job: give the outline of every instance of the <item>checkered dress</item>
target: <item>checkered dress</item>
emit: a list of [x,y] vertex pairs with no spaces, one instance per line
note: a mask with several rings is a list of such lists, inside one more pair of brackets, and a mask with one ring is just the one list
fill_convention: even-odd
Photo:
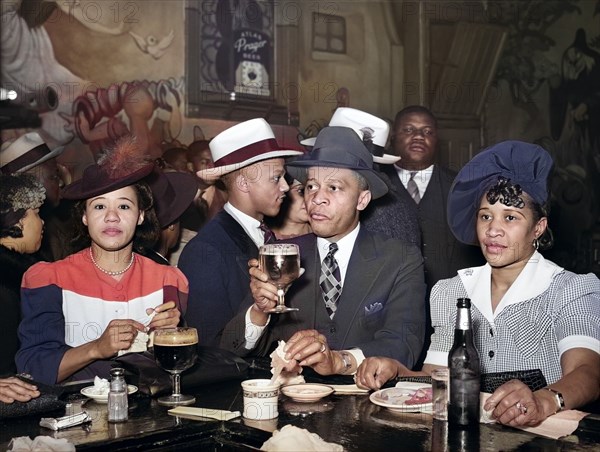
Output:
[[[475,346],[479,350],[482,373],[537,369],[541,369],[548,383],[552,384],[562,377],[560,355],[569,348],[584,347],[600,353],[600,282],[594,274],[580,275],[565,271],[556,274],[547,290],[533,298],[508,306],[496,316],[493,323],[489,322],[473,304],[471,309]],[[456,314],[456,298],[468,297],[460,276],[449,279],[441,280],[433,287],[430,300],[432,324],[435,330],[425,363],[447,366],[447,354],[452,347]]]

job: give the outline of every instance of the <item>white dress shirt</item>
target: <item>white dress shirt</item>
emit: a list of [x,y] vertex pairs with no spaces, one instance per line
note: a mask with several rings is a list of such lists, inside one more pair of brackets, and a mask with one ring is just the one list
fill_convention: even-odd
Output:
[[394,165],[400,180],[404,187],[408,190],[407,185],[409,181],[411,176],[411,172],[416,172],[416,173],[413,179],[417,185],[419,192],[420,198],[422,199],[431,178],[434,167],[434,165],[429,166],[429,167],[422,170],[416,171],[411,171],[400,167],[396,165]]
[[259,249],[264,243],[264,232],[260,228],[260,222],[254,218],[246,214],[235,207],[229,202],[224,205],[224,210],[234,218],[242,227]]

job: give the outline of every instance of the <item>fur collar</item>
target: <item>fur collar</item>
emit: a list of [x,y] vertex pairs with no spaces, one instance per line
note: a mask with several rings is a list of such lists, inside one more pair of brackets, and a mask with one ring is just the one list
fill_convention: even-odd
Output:
[[15,290],[20,290],[21,283],[23,275],[27,270],[30,267],[41,260],[38,254],[22,254],[9,249],[4,246],[0,245],[0,267],[2,268],[2,272],[0,272],[0,280],[2,284],[10,287]]

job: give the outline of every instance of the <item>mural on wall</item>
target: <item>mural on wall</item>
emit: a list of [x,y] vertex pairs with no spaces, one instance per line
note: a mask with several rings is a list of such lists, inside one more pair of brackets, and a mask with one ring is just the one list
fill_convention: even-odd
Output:
[[[582,2],[578,0],[554,1],[550,2],[537,0],[525,2],[494,1],[496,12],[492,21],[508,28],[508,39],[496,73],[496,84],[507,83],[513,107],[523,114],[512,116],[512,122],[522,121],[520,130],[527,140],[534,140],[550,152],[555,162],[555,173],[551,188],[552,194],[550,222],[557,238],[551,258],[567,268],[578,271],[600,271],[592,256],[591,245],[594,234],[600,233],[599,214],[600,184],[600,107],[600,29],[597,25],[600,14],[600,0]],[[556,41],[557,30],[561,31],[570,18],[578,17],[577,23],[584,25],[583,18],[591,12],[594,21],[589,21],[588,29],[581,27],[571,29],[568,44],[559,46]],[[505,131],[511,130],[510,125],[506,125]]]
[[[114,2],[101,4],[92,2],[51,2],[36,0],[8,1],[2,0],[2,29],[2,87],[16,91],[29,107],[38,111],[42,120],[41,133],[50,146],[67,145],[66,159],[75,167],[80,159],[87,165],[101,149],[123,135],[133,134],[152,158],[160,157],[163,150],[178,139],[182,132],[184,84],[182,73],[175,77],[153,78],[152,62],[142,70],[134,69],[141,78],[108,83],[104,86],[99,80],[112,78],[115,65],[105,64],[105,72],[95,69],[104,56],[82,47],[85,53],[77,53],[77,48],[55,48],[56,29],[78,36],[77,42],[88,40],[89,49],[106,47],[105,51],[124,63],[123,72],[133,70],[126,62],[141,58],[159,61],[172,51],[175,33],[169,26],[159,27],[141,11],[141,5],[136,2]],[[16,138],[24,130],[6,130],[1,132],[3,141]],[[65,52],[72,51],[70,58],[64,58]],[[92,74],[98,80],[91,80],[86,74]],[[102,21],[96,20],[103,15],[109,19]],[[59,62],[58,53],[63,54],[63,61]],[[137,12],[137,18],[130,13]]]
[[147,149],[149,156],[156,158],[161,156],[165,143],[174,142],[181,132],[182,116],[180,109],[182,102],[182,79],[178,82],[173,79],[154,82],[145,81],[114,84],[109,87],[87,92],[76,98],[72,105],[72,113],[61,115],[67,123],[64,127],[84,143],[89,145],[94,157],[104,148],[123,136],[130,134],[136,137],[138,143],[142,149]]

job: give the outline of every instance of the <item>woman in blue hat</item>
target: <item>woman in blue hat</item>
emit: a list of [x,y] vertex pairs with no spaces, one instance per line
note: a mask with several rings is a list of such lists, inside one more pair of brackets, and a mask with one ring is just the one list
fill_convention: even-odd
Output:
[[75,217],[79,219],[77,235],[85,246],[82,250],[60,261],[33,265],[24,275],[22,286],[22,321],[19,327],[20,348],[16,356],[17,371],[31,374],[34,380],[48,384],[60,383],[68,379],[77,380],[108,376],[112,360],[117,354],[146,350],[147,330],[177,326],[187,303],[188,281],[178,269],[158,264],[138,254],[133,250],[155,242],[159,229],[150,188],[144,180],[153,170],[154,164],[140,158],[142,151],[130,137],[120,141],[94,164],[86,168],[82,178],[65,188],[63,197],[79,201],[75,204]]
[[[421,374],[430,374],[435,367],[447,366],[448,353],[452,345],[456,311],[456,298],[471,298],[475,346],[479,352],[482,373],[541,369],[549,385],[533,393],[523,382],[513,380],[503,385],[488,399],[484,408],[499,422],[509,425],[535,425],[560,410],[578,407],[597,399],[600,393],[600,282],[594,274],[580,275],[567,271],[544,258],[539,251],[551,246],[552,238],[548,226],[546,204],[548,199],[547,182],[552,166],[551,156],[539,146],[516,141],[506,141],[484,150],[463,167],[455,180],[448,199],[448,218],[453,233],[461,242],[479,246],[487,262],[484,266],[460,270],[454,278],[439,281],[432,289],[430,305],[434,332]],[[397,362],[382,358],[366,360],[357,374],[357,383],[362,386],[377,388],[390,378],[415,374]]]

